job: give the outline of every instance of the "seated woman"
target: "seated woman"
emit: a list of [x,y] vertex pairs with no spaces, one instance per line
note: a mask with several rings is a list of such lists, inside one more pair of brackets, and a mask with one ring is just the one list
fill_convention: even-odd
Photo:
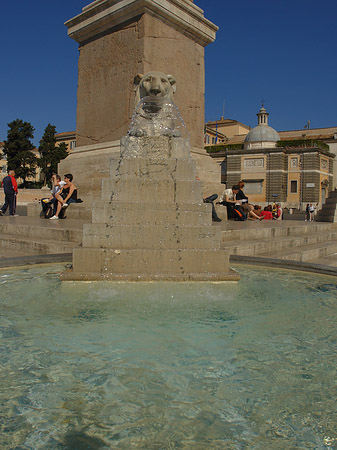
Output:
[[253,208],[248,212],[248,219],[251,220],[263,220],[265,216],[261,213],[261,207],[257,205],[249,205]]
[[66,174],[64,177],[65,185],[61,189],[55,196],[58,202],[57,205],[57,209],[55,215],[49,219],[52,220],[59,219],[59,215],[61,211],[61,209],[65,209],[69,204],[77,202],[77,191],[76,186],[72,182],[73,178],[72,174]]
[[264,217],[264,212],[261,211],[261,206],[257,205],[254,205],[253,208],[253,210],[249,213],[253,220],[257,218],[260,220],[263,220],[265,216]]
[[263,213],[265,221],[266,220],[273,220],[272,207],[273,206],[269,205],[265,207]]
[[237,200],[241,201],[241,207],[244,212],[247,216],[248,219],[252,220],[259,219],[257,220],[261,220],[264,218],[259,217],[254,211],[254,207],[253,205],[249,203],[248,198],[244,193],[242,189],[243,189],[244,185],[244,181],[240,180],[238,183],[239,190],[236,196]]

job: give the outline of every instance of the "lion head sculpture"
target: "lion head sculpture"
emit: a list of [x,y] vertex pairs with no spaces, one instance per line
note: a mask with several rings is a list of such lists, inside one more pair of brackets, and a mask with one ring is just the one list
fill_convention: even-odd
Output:
[[167,75],[161,72],[151,71],[144,75],[139,73],[134,79],[134,85],[136,93],[135,103],[137,104],[142,98],[147,97],[155,97],[166,98],[172,100],[173,95],[176,91],[176,81],[172,75]]
[[136,94],[135,103],[136,103],[134,112],[128,134],[130,136],[140,137],[147,136],[157,136],[180,137],[187,135],[186,129],[178,109],[172,99],[173,95],[176,90],[176,81],[172,75],[167,75],[161,72],[151,71],[144,75],[138,74],[134,79],[134,83]]

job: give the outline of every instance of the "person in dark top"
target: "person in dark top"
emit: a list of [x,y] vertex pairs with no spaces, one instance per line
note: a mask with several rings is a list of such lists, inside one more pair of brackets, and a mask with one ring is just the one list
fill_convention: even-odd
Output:
[[248,198],[244,193],[242,189],[243,189],[244,185],[244,181],[240,180],[238,183],[239,190],[236,196],[236,199],[241,201],[241,207],[242,209],[248,217],[249,218],[263,220],[259,216],[255,214],[253,205],[249,203]]
[[0,216],[4,215],[9,207],[9,211],[10,217],[18,216],[16,213],[16,199],[18,192],[17,183],[15,177],[15,170],[9,170],[7,176],[3,179],[2,184],[4,189],[5,197],[5,202],[0,210]]
[[242,180],[238,182],[239,190],[237,194],[236,195],[236,199],[239,200],[243,200],[245,201],[241,203],[247,203],[248,205],[248,197],[244,194],[243,190],[242,190],[244,186],[244,182]]
[[72,174],[67,174],[64,176],[64,180],[66,183],[62,188],[55,196],[58,202],[57,207],[56,214],[49,220],[54,220],[59,218],[59,213],[60,215],[61,209],[67,208],[69,204],[77,202],[77,189],[73,182],[72,183],[73,178]]

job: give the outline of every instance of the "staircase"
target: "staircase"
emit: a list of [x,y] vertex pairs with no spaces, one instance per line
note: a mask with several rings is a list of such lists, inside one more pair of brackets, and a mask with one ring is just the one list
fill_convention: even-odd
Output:
[[328,197],[325,203],[322,207],[322,210],[319,211],[316,217],[316,220],[320,222],[337,222],[337,190],[336,190],[329,192],[329,193]]
[[326,259],[332,260],[335,258],[337,263],[337,224],[310,222],[276,221],[267,223],[263,221],[259,223],[245,223],[246,226],[239,229],[237,225],[231,229],[222,230],[222,242],[221,247],[229,251],[230,255],[251,256],[306,262],[312,262],[324,264]]
[[32,255],[58,254],[63,253],[71,253],[73,249],[81,245],[82,239],[82,228],[85,221],[79,219],[55,220],[53,221],[42,219],[38,217],[23,217],[11,218],[7,216],[0,219],[0,256],[5,257],[16,257]]

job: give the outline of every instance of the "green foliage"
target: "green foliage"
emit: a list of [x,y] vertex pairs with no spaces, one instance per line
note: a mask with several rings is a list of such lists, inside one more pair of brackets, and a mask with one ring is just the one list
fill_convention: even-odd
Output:
[[7,135],[7,139],[4,143],[3,153],[7,156],[7,166],[9,170],[11,169],[15,171],[17,177],[22,178],[24,186],[26,182],[26,178],[35,176],[35,169],[37,165],[37,159],[32,151],[34,147],[30,139],[33,139],[35,130],[31,124],[18,119],[8,124],[9,129]]
[[18,188],[35,189],[41,189],[43,187],[43,183],[41,181],[37,182],[33,181],[26,181],[26,183],[24,184],[18,184]]
[[239,143],[240,144],[224,144],[209,146],[205,147],[207,152],[210,153],[217,153],[224,152],[230,150],[236,150],[241,149],[243,148],[243,144]]
[[41,169],[43,176],[43,184],[46,185],[47,181],[50,180],[53,173],[57,173],[57,166],[61,159],[63,159],[68,155],[66,143],[62,143],[56,146],[56,140],[55,135],[56,131],[56,127],[48,123],[43,136],[40,142],[39,148],[40,158],[38,164]]
[[295,139],[291,140],[281,140],[277,142],[277,147],[304,148],[310,148],[315,147],[320,148],[320,149],[329,151],[329,146],[326,144],[318,140],[310,139]]

